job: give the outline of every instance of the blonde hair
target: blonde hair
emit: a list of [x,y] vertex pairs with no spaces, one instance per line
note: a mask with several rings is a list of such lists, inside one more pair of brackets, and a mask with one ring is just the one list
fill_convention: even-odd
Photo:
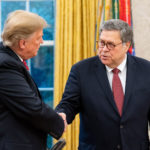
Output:
[[3,31],[1,36],[3,41],[3,44],[6,46],[10,46],[8,47],[15,46],[17,44],[20,39],[26,39],[30,37],[33,33],[40,29],[47,27],[47,23],[43,18],[38,15],[34,13],[29,12],[22,10],[17,10],[9,14],[5,22]]

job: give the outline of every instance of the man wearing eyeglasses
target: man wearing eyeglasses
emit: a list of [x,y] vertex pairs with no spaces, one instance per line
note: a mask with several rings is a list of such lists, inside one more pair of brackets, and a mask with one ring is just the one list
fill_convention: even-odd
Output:
[[128,24],[120,20],[108,20],[102,25],[100,32],[98,56],[97,56],[81,61],[73,66],[70,73],[65,89],[61,102],[56,108],[56,109],[69,125],[74,119],[76,114],[80,112],[80,125],[79,150],[149,150],[148,123],[150,119],[150,62],[146,60],[127,54],[133,40],[133,33]]

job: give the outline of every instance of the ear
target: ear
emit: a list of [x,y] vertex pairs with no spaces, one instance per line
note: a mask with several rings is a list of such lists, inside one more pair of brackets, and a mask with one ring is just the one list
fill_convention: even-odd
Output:
[[24,49],[26,44],[26,41],[22,39],[20,40],[19,41],[19,47],[22,49]]
[[123,48],[124,47],[126,52],[129,50],[131,43],[129,42],[127,42],[123,44]]

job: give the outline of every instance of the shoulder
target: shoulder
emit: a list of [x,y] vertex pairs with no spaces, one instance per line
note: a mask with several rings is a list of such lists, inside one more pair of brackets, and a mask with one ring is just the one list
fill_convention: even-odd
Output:
[[95,57],[91,57],[80,61],[73,65],[71,69],[71,73],[74,73],[75,75],[79,74],[85,76],[89,74],[94,71],[95,66],[96,66],[98,60],[100,63],[100,60],[98,56],[93,56]]
[[10,49],[8,49],[8,48],[1,45],[0,46],[0,67],[3,68],[7,68],[12,69],[10,68],[15,69],[20,68],[21,64],[22,64],[17,55]]
[[99,57],[98,56],[95,56],[85,59],[82,60],[73,65],[73,68],[77,68],[75,67],[79,68],[88,67],[94,64],[95,64],[95,62],[99,60]]
[[149,77],[150,73],[150,61],[143,58],[142,58],[135,56],[130,56],[128,57],[127,66],[133,69],[134,68],[136,68],[137,72],[137,74],[146,75],[148,75]]
[[128,59],[134,60],[132,61],[137,65],[139,66],[137,67],[141,67],[145,66],[150,67],[150,61],[140,57],[134,56],[130,56],[132,55],[128,56]]

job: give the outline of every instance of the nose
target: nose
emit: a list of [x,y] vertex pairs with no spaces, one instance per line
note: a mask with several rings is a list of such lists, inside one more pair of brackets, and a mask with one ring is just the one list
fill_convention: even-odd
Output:
[[40,43],[43,44],[44,40],[43,42],[43,38],[42,37]]

